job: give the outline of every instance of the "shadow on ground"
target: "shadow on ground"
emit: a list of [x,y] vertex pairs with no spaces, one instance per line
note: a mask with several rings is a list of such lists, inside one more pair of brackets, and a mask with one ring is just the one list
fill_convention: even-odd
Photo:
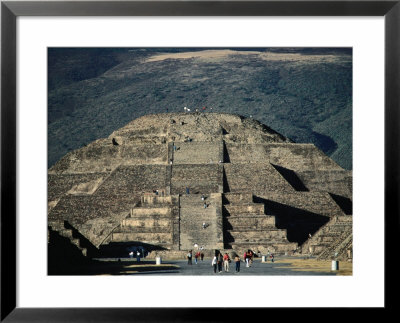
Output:
[[142,261],[138,262],[134,261],[104,261],[92,260],[85,263],[77,263],[61,268],[56,272],[48,273],[51,275],[127,275],[141,273],[139,274],[150,273],[161,273],[177,272],[178,266],[173,264],[166,264],[156,265],[154,261]]

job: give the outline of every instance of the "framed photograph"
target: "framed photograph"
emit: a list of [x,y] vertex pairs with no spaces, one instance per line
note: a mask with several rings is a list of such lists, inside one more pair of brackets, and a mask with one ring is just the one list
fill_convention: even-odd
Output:
[[[394,238],[398,232],[398,190],[399,24],[400,4],[396,1],[167,1],[3,1],[1,5],[1,126],[2,186],[1,209],[1,320],[11,322],[36,320],[41,321],[189,321],[198,319],[197,312],[206,307],[208,315],[234,319],[240,308],[250,308],[262,316],[271,308],[393,308],[390,289],[398,279],[389,273],[391,257],[396,252]],[[332,266],[351,261],[351,275],[281,274],[237,276],[229,274],[209,275],[154,275],[152,269],[137,275],[135,262],[145,255],[159,266],[165,250],[174,250],[188,262],[186,254],[193,244],[191,222],[184,217],[191,212],[191,197],[202,196],[202,233],[225,226],[231,229],[194,243],[195,265],[205,244],[213,251],[240,248],[240,241],[251,242],[252,229],[234,230],[249,224],[240,216],[220,224],[206,217],[221,206],[229,215],[236,211],[227,204],[246,197],[239,190],[245,187],[253,191],[252,200],[241,204],[248,209],[255,232],[269,221],[276,221],[274,253],[286,256],[306,254],[310,257],[318,247],[311,239],[326,222],[315,209],[337,207],[341,226],[351,217],[350,235],[342,235],[341,248],[332,259]],[[119,246],[112,252],[114,273],[105,277],[106,271],[93,274],[68,268],[69,250],[52,248],[55,242],[61,246],[65,238],[76,242],[81,254],[93,252],[90,247]],[[309,169],[297,166],[304,163],[299,151],[281,147],[290,141],[281,132],[300,141],[311,133],[313,143],[334,161],[307,151],[321,167],[318,180],[311,179]],[[134,206],[126,196],[107,203],[111,195],[129,185],[133,176],[147,178],[135,189],[142,194]],[[94,222],[88,219],[98,206],[112,208],[116,218]],[[210,113],[237,113],[247,126],[239,131],[236,119],[223,115],[214,130],[212,120],[205,117]],[[260,248],[258,235],[245,258],[259,257],[253,269],[270,250]],[[190,167],[218,179],[210,184],[187,174]],[[310,88],[317,89],[319,70],[332,78],[330,83],[320,82],[322,96],[309,94]],[[251,157],[266,163],[252,175],[243,169]],[[240,70],[241,78],[254,73],[245,86],[236,86],[231,69]],[[253,214],[261,204],[268,208],[274,218]],[[142,215],[146,203],[152,204],[152,219],[144,221]],[[130,120],[149,114],[153,119],[137,119],[135,133],[126,125]],[[327,195],[319,190],[325,185],[330,187],[328,202],[313,200]],[[282,193],[266,194],[265,185],[282,187]],[[234,295],[243,285],[251,287],[251,295]],[[304,221],[307,217],[319,225],[311,233]],[[119,211],[131,203],[129,217],[121,218]],[[168,125],[157,119],[158,113],[169,113]],[[126,245],[125,239],[145,241],[145,245]],[[284,158],[276,156],[276,146],[288,150]],[[121,225],[140,225],[143,231],[123,229]],[[311,120],[302,113],[310,105],[314,110]],[[141,62],[152,62],[154,69],[142,70]],[[332,106],[349,107],[350,117]],[[292,106],[289,113],[279,109],[281,102]],[[262,177],[265,167],[277,177]],[[123,157],[128,155],[133,164],[120,164]],[[147,112],[134,107],[150,102]],[[80,112],[78,104],[91,107],[89,112]],[[166,186],[154,186],[159,176]],[[121,259],[131,264],[121,271]],[[276,61],[285,61],[284,68],[277,68]],[[255,176],[246,184],[239,178]],[[196,163],[186,161],[188,155],[197,159]],[[147,134],[150,128],[158,133],[152,137]],[[240,92],[240,102],[234,99],[235,92]],[[243,104],[248,110],[231,108]],[[67,176],[68,189],[61,188]],[[292,241],[303,243],[302,251]],[[121,89],[128,87],[131,92],[122,94]],[[186,173],[185,183],[177,176]],[[214,138],[217,131],[222,144]],[[318,67],[306,68],[317,61]],[[347,142],[349,150],[339,146]],[[97,113],[98,119],[86,117]],[[331,133],[334,139],[320,133]],[[297,74],[299,64],[303,74]]]

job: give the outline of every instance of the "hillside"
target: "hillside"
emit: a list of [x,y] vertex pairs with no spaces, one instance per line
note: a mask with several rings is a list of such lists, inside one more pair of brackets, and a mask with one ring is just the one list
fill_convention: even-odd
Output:
[[351,49],[293,49],[289,48],[211,49],[190,48],[176,49],[161,48],[141,49],[68,49],[49,49],[48,96],[48,167],[52,166],[63,156],[70,151],[84,146],[96,139],[106,137],[132,120],[144,115],[167,112],[183,112],[183,106],[193,110],[205,107],[207,111],[233,113],[253,117],[296,142],[303,143],[313,143],[344,168],[352,169],[352,60]]

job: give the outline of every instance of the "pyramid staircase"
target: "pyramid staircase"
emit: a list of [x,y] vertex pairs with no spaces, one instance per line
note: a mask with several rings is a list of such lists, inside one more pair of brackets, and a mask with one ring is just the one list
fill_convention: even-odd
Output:
[[353,238],[352,229],[352,216],[336,216],[331,218],[331,220],[322,227],[309,239],[300,247],[303,254],[311,254],[321,260],[337,259],[342,260],[349,260],[348,250],[352,250],[352,236]]
[[275,217],[270,215],[265,214],[264,203],[253,203],[253,195],[250,193],[226,193],[223,200],[224,228],[225,235],[224,238],[226,249],[245,250],[249,249],[268,250],[275,252],[293,252],[297,247],[297,243],[292,243],[287,240],[287,234],[286,230],[276,228],[275,223]]
[[130,213],[112,233],[108,242],[111,243],[135,243],[149,245],[154,245],[162,248],[169,249],[173,248],[174,242],[174,233],[176,229],[174,225],[176,222],[174,217],[178,211],[179,196],[158,196],[154,194],[143,194],[141,201],[135,208],[131,209]]
[[[220,193],[214,193],[205,195],[205,200],[201,200],[201,195],[197,194],[192,194],[182,195],[180,199],[180,250],[188,250],[195,249],[195,244],[206,249],[219,249],[223,248],[223,241],[222,222],[221,209],[222,201]],[[208,205],[204,209],[204,201]],[[206,228],[203,228],[203,223],[206,223]]]
[[50,241],[51,235],[56,234],[61,237],[66,238],[70,242],[72,246],[76,247],[79,252],[84,256],[88,256],[88,248],[83,246],[82,240],[78,235],[76,230],[66,221],[59,221],[53,220],[48,222],[48,244]]

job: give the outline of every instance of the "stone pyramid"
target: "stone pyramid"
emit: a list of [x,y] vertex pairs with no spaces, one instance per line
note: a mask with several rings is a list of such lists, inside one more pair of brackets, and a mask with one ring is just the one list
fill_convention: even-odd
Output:
[[254,119],[231,114],[195,112],[146,115],[134,120],[108,137],[97,140],[80,149],[70,152],[48,170],[48,219],[49,231],[67,238],[86,256],[96,255],[102,250],[112,250],[111,246],[144,246],[148,251],[157,250],[173,253],[201,247],[205,250],[224,249],[239,252],[249,249],[261,252],[290,253],[311,253],[322,258],[348,257],[352,250],[352,172],[343,169],[312,144],[295,143]]

